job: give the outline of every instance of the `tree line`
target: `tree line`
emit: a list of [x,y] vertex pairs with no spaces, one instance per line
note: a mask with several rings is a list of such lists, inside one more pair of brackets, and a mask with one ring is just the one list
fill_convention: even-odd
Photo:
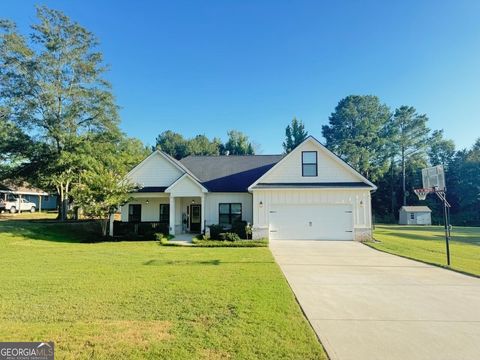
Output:
[[237,130],[231,130],[227,132],[228,139],[224,144],[218,137],[211,140],[203,134],[197,135],[189,139],[178,133],[168,130],[161,133],[156,139],[156,144],[152,149],[158,149],[167,153],[176,159],[180,159],[192,155],[251,155],[255,154],[255,145],[249,139],[247,135]]
[[[452,220],[455,225],[480,225],[480,137],[471,149],[456,150],[454,141],[445,138],[443,130],[431,130],[428,126],[428,116],[417,112],[413,106],[401,106],[393,111],[376,96],[366,96],[350,95],[341,100],[329,118],[329,124],[322,126],[322,133],[326,141],[326,146],[365,176],[377,184],[379,189],[372,195],[372,205],[377,222],[395,222],[398,217],[398,211],[401,205],[416,205],[421,204],[412,189],[422,188],[421,177],[421,169],[430,166],[443,165],[446,173],[447,197],[452,206]],[[440,223],[441,213],[439,203],[435,197],[428,197],[424,203],[432,208],[434,222]]]
[[[119,131],[118,107],[111,86],[105,78],[107,67],[98,48],[98,41],[93,34],[61,12],[44,7],[37,7],[37,21],[28,35],[21,34],[13,21],[0,20],[0,179],[24,179],[35,185],[57,193],[60,200],[59,219],[66,219],[70,208],[81,208],[87,217],[106,218],[115,211],[117,205],[127,201],[134,184],[124,182],[125,174],[149,154],[153,149]],[[341,99],[321,131],[328,148],[378,185],[378,189],[373,195],[372,202],[377,221],[394,222],[400,205],[419,203],[412,189],[421,186],[420,170],[426,166],[442,164],[446,170],[448,197],[452,205],[452,216],[454,223],[465,225],[480,225],[480,139],[469,149],[457,150],[452,140],[445,138],[442,130],[429,130],[427,115],[418,113],[413,106],[401,106],[393,111],[376,96],[351,95]],[[227,141],[223,142],[218,138],[210,139],[201,133],[189,139],[168,129],[158,135],[154,148],[164,151],[177,159],[192,155],[253,155],[258,148],[247,135],[237,130],[228,130]],[[284,153],[289,153],[308,136],[303,122],[295,117],[285,129],[285,137],[282,143]],[[435,210],[439,206],[433,197],[426,202]]]

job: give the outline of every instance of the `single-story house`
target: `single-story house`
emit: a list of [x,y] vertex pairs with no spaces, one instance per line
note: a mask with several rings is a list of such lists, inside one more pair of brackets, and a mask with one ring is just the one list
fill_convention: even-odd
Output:
[[132,200],[121,207],[121,221],[139,223],[143,222],[164,223],[172,235],[186,232],[201,233],[210,225],[219,224],[228,228],[235,220],[243,220],[253,225],[253,238],[313,240],[363,240],[371,237],[371,191],[377,187],[325,147],[311,135],[288,155],[204,156],[189,156],[178,161],[158,149],[127,174],[127,179],[140,187],[132,195]]
[[15,182],[7,180],[0,184],[0,197],[6,200],[10,197],[13,196],[17,198],[22,198],[28,201],[36,204],[37,210],[53,210],[57,208],[57,196],[48,193],[31,185],[26,182]]
[[431,209],[427,206],[402,206],[399,211],[399,225],[431,225]]

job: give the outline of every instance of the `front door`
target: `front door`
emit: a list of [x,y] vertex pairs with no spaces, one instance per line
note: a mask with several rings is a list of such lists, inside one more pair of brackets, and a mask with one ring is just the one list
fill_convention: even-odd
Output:
[[201,228],[201,205],[197,204],[194,204],[190,205],[190,231],[195,232],[200,232]]

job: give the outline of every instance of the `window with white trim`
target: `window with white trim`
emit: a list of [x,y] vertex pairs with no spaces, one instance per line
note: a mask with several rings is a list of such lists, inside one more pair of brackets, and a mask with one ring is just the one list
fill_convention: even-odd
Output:
[[303,151],[302,154],[302,176],[305,177],[314,177],[318,176],[318,167],[317,160],[318,156],[316,151]]

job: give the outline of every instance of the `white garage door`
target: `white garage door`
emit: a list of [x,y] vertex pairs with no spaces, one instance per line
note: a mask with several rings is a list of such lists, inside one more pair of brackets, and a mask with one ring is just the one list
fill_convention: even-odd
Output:
[[351,205],[329,204],[298,204],[296,205],[272,205],[270,208],[269,218],[270,222],[270,240],[353,240],[353,215]]

